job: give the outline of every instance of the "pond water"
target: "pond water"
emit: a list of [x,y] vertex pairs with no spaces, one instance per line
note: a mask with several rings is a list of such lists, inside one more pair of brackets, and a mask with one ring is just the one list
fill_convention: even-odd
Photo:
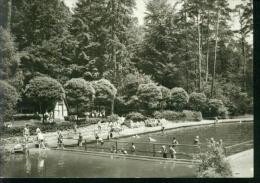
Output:
[[[193,165],[181,164],[177,164],[172,162],[162,161],[157,162],[151,161],[132,160],[123,158],[117,159],[113,158],[96,156],[75,152],[65,152],[50,150],[46,150],[30,149],[30,155],[9,155],[2,156],[1,169],[1,177],[87,177],[166,177],[195,177],[195,168]],[[192,144],[194,136],[199,135],[201,143],[205,143],[207,138],[213,137],[217,140],[222,138],[225,146],[242,142],[253,139],[253,123],[231,124],[210,125],[206,126],[184,128],[166,131],[166,134],[162,135],[162,132],[143,135],[140,135],[140,138],[132,138],[132,137],[120,139],[119,141],[137,142],[148,142],[148,135],[160,142],[167,143],[171,142],[173,135],[182,144]]]

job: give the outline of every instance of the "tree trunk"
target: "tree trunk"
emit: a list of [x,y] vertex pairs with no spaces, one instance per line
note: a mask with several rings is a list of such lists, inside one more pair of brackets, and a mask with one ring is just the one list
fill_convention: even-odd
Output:
[[8,7],[7,14],[7,18],[6,29],[9,31],[11,31],[11,23],[12,9],[12,0],[8,0],[7,5],[8,6],[7,9]]
[[198,36],[198,73],[199,71],[198,75],[199,74],[198,86],[198,90],[200,93],[201,89],[201,38],[200,23],[200,10],[198,13],[197,20]]
[[204,86],[206,86],[208,81],[209,69],[209,35],[210,37],[209,32],[209,11],[208,9],[207,18],[207,47],[206,62],[206,69],[205,82]]
[[219,26],[219,22],[220,10],[218,10],[217,17],[217,23],[216,30],[215,45],[214,57],[213,72],[212,82],[211,89],[211,98],[213,97],[213,93],[214,89],[215,81],[216,65],[217,58],[217,54],[218,38]]
[[114,97],[111,102],[111,115],[115,114],[114,113]]

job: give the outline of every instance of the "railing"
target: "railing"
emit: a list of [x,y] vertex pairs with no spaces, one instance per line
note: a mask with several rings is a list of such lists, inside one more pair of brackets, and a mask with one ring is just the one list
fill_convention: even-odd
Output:
[[[79,147],[79,149],[83,149],[87,151],[103,152],[107,152],[112,153],[110,152],[119,153],[123,154],[123,150],[127,151],[127,154],[132,155],[146,156],[153,157],[162,157],[161,148],[164,144],[166,146],[167,150],[168,157],[170,157],[169,148],[172,144],[166,143],[158,143],[138,142],[134,142],[135,147],[135,151],[133,153],[131,150],[132,142],[130,141],[124,141],[108,140],[104,140],[104,142],[102,145],[100,142],[96,143],[91,142],[91,143],[86,141],[84,142],[83,147]],[[176,158],[179,159],[193,159],[193,155],[196,154],[200,153],[200,146],[196,145],[180,144],[176,145],[175,145],[174,149],[176,150]]]
[[247,141],[240,143],[229,146],[224,147],[225,157],[226,155],[226,157],[231,155],[237,153],[253,148],[253,140],[248,140],[250,141]]

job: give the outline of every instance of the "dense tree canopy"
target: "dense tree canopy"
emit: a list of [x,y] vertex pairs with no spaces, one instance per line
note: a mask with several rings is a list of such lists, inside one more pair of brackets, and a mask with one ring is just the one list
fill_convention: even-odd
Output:
[[[0,65],[1,69],[0,79],[4,80],[14,87],[22,98],[19,107],[28,99],[39,103],[36,85],[32,84],[39,75],[44,80],[36,82],[43,83],[40,88],[49,83],[56,83],[51,78],[62,84],[74,82],[78,83],[78,79],[72,78],[82,78],[78,87],[82,89],[77,95],[89,100],[90,96],[83,90],[92,91],[91,84],[95,91],[94,106],[105,105],[113,114],[114,104],[116,112],[128,113],[142,108],[145,110],[158,108],[162,109],[181,110],[187,108],[195,110],[201,110],[206,98],[209,102],[205,108],[207,114],[212,116],[225,114],[227,109],[230,115],[236,115],[252,112],[253,99],[253,48],[249,38],[252,37],[252,0],[242,0],[235,8],[231,9],[228,0],[185,0],[172,2],[168,0],[148,0],[145,9],[144,25],[139,25],[134,13],[136,0],[107,0],[103,1],[95,0],[78,0],[74,8],[70,10],[62,0],[49,0],[45,1],[37,0],[8,0],[0,4]],[[239,28],[235,31],[231,26],[235,15],[239,21]],[[47,105],[36,111],[50,110],[54,104]],[[74,85],[66,85],[73,94]],[[209,106],[217,108],[215,112],[209,111]],[[61,91],[60,83],[54,91]],[[188,92],[191,96],[188,104]],[[88,89],[84,87],[88,81]],[[45,87],[55,87],[51,84]],[[33,89],[29,92],[28,87]]]
[[[30,100],[34,102],[35,106],[36,108],[37,106],[37,111],[43,114],[48,111],[50,111],[54,109],[56,102],[60,101],[60,100],[64,99],[65,95],[64,89],[63,88],[61,84],[57,81],[56,80],[49,77],[39,77],[41,76],[33,78],[26,86],[25,91],[26,96],[31,99]],[[43,121],[44,123],[44,119],[43,117]]]
[[1,97],[0,104],[0,122],[2,122],[4,120],[9,120],[11,119],[13,114],[14,114],[15,110],[14,111],[17,102],[19,98],[19,96],[14,87],[10,85],[6,82],[2,80],[0,80],[0,99]]
[[90,82],[88,82],[81,78],[74,78],[70,80],[66,82],[66,83],[64,86],[67,101],[70,108],[69,112],[71,113],[75,113],[78,115],[83,112],[85,112],[89,110],[93,105],[95,95],[95,91]]

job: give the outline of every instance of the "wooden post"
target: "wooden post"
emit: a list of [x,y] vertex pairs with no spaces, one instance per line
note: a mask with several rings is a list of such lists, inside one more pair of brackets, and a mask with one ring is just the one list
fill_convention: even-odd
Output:
[[118,144],[116,140],[116,154],[118,151]]
[[155,149],[155,144],[153,144],[153,156],[154,158],[156,154]]
[[87,140],[85,140],[85,151],[87,151]]

